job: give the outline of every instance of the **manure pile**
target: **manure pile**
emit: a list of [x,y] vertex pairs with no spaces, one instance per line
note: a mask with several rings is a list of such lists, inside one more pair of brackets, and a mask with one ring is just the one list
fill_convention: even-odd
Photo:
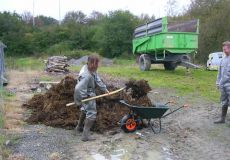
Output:
[[[70,76],[66,76],[61,82],[57,84],[52,86],[46,93],[34,95],[26,104],[22,105],[33,110],[30,116],[26,121],[31,124],[40,123],[50,126],[71,129],[75,127],[79,118],[80,110],[78,106],[74,105],[67,107],[66,108],[66,104],[73,102],[73,95],[75,86],[77,82],[74,78]],[[102,98],[96,100],[97,106],[97,118],[96,123],[93,128],[94,131],[101,133],[105,131],[113,129],[118,126],[117,122],[126,114],[128,113],[129,109],[125,106],[118,103],[118,100],[123,99],[129,104],[147,106],[151,106],[151,102],[147,96],[147,94],[151,89],[148,84],[146,80],[134,81],[136,80],[131,80],[126,83],[126,90],[117,94]],[[119,89],[110,84],[105,82],[109,91],[113,91]],[[96,94],[98,95],[103,94],[99,89],[96,89]]]

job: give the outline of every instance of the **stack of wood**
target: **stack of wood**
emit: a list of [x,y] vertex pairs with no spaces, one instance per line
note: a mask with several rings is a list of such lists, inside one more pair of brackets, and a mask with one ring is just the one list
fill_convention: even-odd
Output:
[[47,63],[46,61],[46,66],[45,70],[49,72],[60,72],[65,73],[70,71],[66,68],[66,67],[70,66],[67,63],[68,59],[67,61],[67,57],[63,56],[51,56],[53,57],[49,57]]

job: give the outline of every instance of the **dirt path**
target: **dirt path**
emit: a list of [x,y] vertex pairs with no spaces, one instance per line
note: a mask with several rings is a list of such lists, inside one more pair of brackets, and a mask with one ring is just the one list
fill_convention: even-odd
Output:
[[174,106],[180,106],[186,103],[190,104],[190,107],[179,111],[167,117],[162,120],[162,132],[159,134],[155,134],[148,128],[140,130],[130,134],[123,133],[118,127],[117,134],[113,135],[106,133],[104,135],[94,134],[98,140],[88,143],[84,143],[80,141],[81,135],[74,136],[72,130],[67,130],[49,127],[42,125],[26,125],[23,121],[28,111],[20,107],[22,103],[31,97],[34,93],[30,90],[31,82],[34,82],[40,76],[45,74],[33,71],[24,73],[16,71],[11,71],[9,75],[10,82],[7,88],[16,93],[16,100],[8,101],[6,106],[11,109],[6,110],[7,117],[5,126],[7,133],[16,136],[15,140],[8,147],[13,151],[9,159],[17,158],[20,159],[45,160],[52,159],[92,159],[99,160],[110,159],[117,160],[121,159],[144,160],[186,160],[197,159],[208,160],[212,159],[225,160],[230,157],[230,126],[230,114],[227,115],[227,120],[226,124],[220,125],[214,125],[213,122],[219,115],[219,104],[210,102],[195,95],[187,95],[184,97],[171,96],[175,95],[174,91],[165,89],[154,89],[150,96],[155,103],[163,103],[173,99],[176,103],[172,108],[177,108]]
[[192,95],[184,97],[169,97],[174,94],[170,91],[166,91],[160,90],[158,96],[155,95],[155,97],[161,99],[162,97],[170,99],[174,99],[180,105],[187,103],[190,104],[190,107],[174,114],[173,114],[164,120],[165,126],[163,123],[165,130],[160,136],[168,141],[169,143],[170,152],[173,154],[173,159],[203,159],[201,160],[215,159],[226,160],[230,155],[229,151],[230,149],[230,138],[228,135],[230,134],[229,121],[229,113],[227,123],[222,125],[216,125],[212,122],[219,117],[219,104],[210,102],[197,96]]

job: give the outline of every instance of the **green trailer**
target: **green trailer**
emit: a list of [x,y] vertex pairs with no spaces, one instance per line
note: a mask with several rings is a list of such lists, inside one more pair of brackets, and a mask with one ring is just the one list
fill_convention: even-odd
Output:
[[190,56],[195,54],[197,52],[198,46],[199,22],[199,20],[192,20],[184,22],[177,22],[170,20],[167,16],[162,18],[158,19],[137,27],[134,32],[133,47],[133,54],[137,56],[139,60],[140,70],[144,71],[149,70],[152,64],[164,64],[165,70],[174,70],[179,65],[189,68],[199,68],[195,65],[190,62]]

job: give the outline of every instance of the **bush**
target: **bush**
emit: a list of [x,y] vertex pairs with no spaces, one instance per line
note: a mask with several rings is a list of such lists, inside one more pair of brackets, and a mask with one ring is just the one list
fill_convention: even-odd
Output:
[[73,50],[71,51],[67,51],[63,52],[63,55],[68,57],[69,58],[76,58],[74,59],[79,58],[80,58],[80,57],[88,55],[94,54],[96,53],[86,50]]
[[76,50],[71,50],[68,48],[64,49],[63,47],[62,49],[58,48],[60,46],[52,46],[52,48],[48,49],[47,52],[43,53],[39,56],[46,57],[48,56],[46,55],[51,56],[65,56],[69,58],[75,58],[75,59],[79,58],[83,56],[94,54],[96,53],[91,51],[85,50],[80,50],[74,49]]
[[66,42],[61,42],[57,44],[55,44],[53,45],[46,50],[46,53],[49,55],[63,55],[64,52],[70,51],[71,47],[70,43]]

